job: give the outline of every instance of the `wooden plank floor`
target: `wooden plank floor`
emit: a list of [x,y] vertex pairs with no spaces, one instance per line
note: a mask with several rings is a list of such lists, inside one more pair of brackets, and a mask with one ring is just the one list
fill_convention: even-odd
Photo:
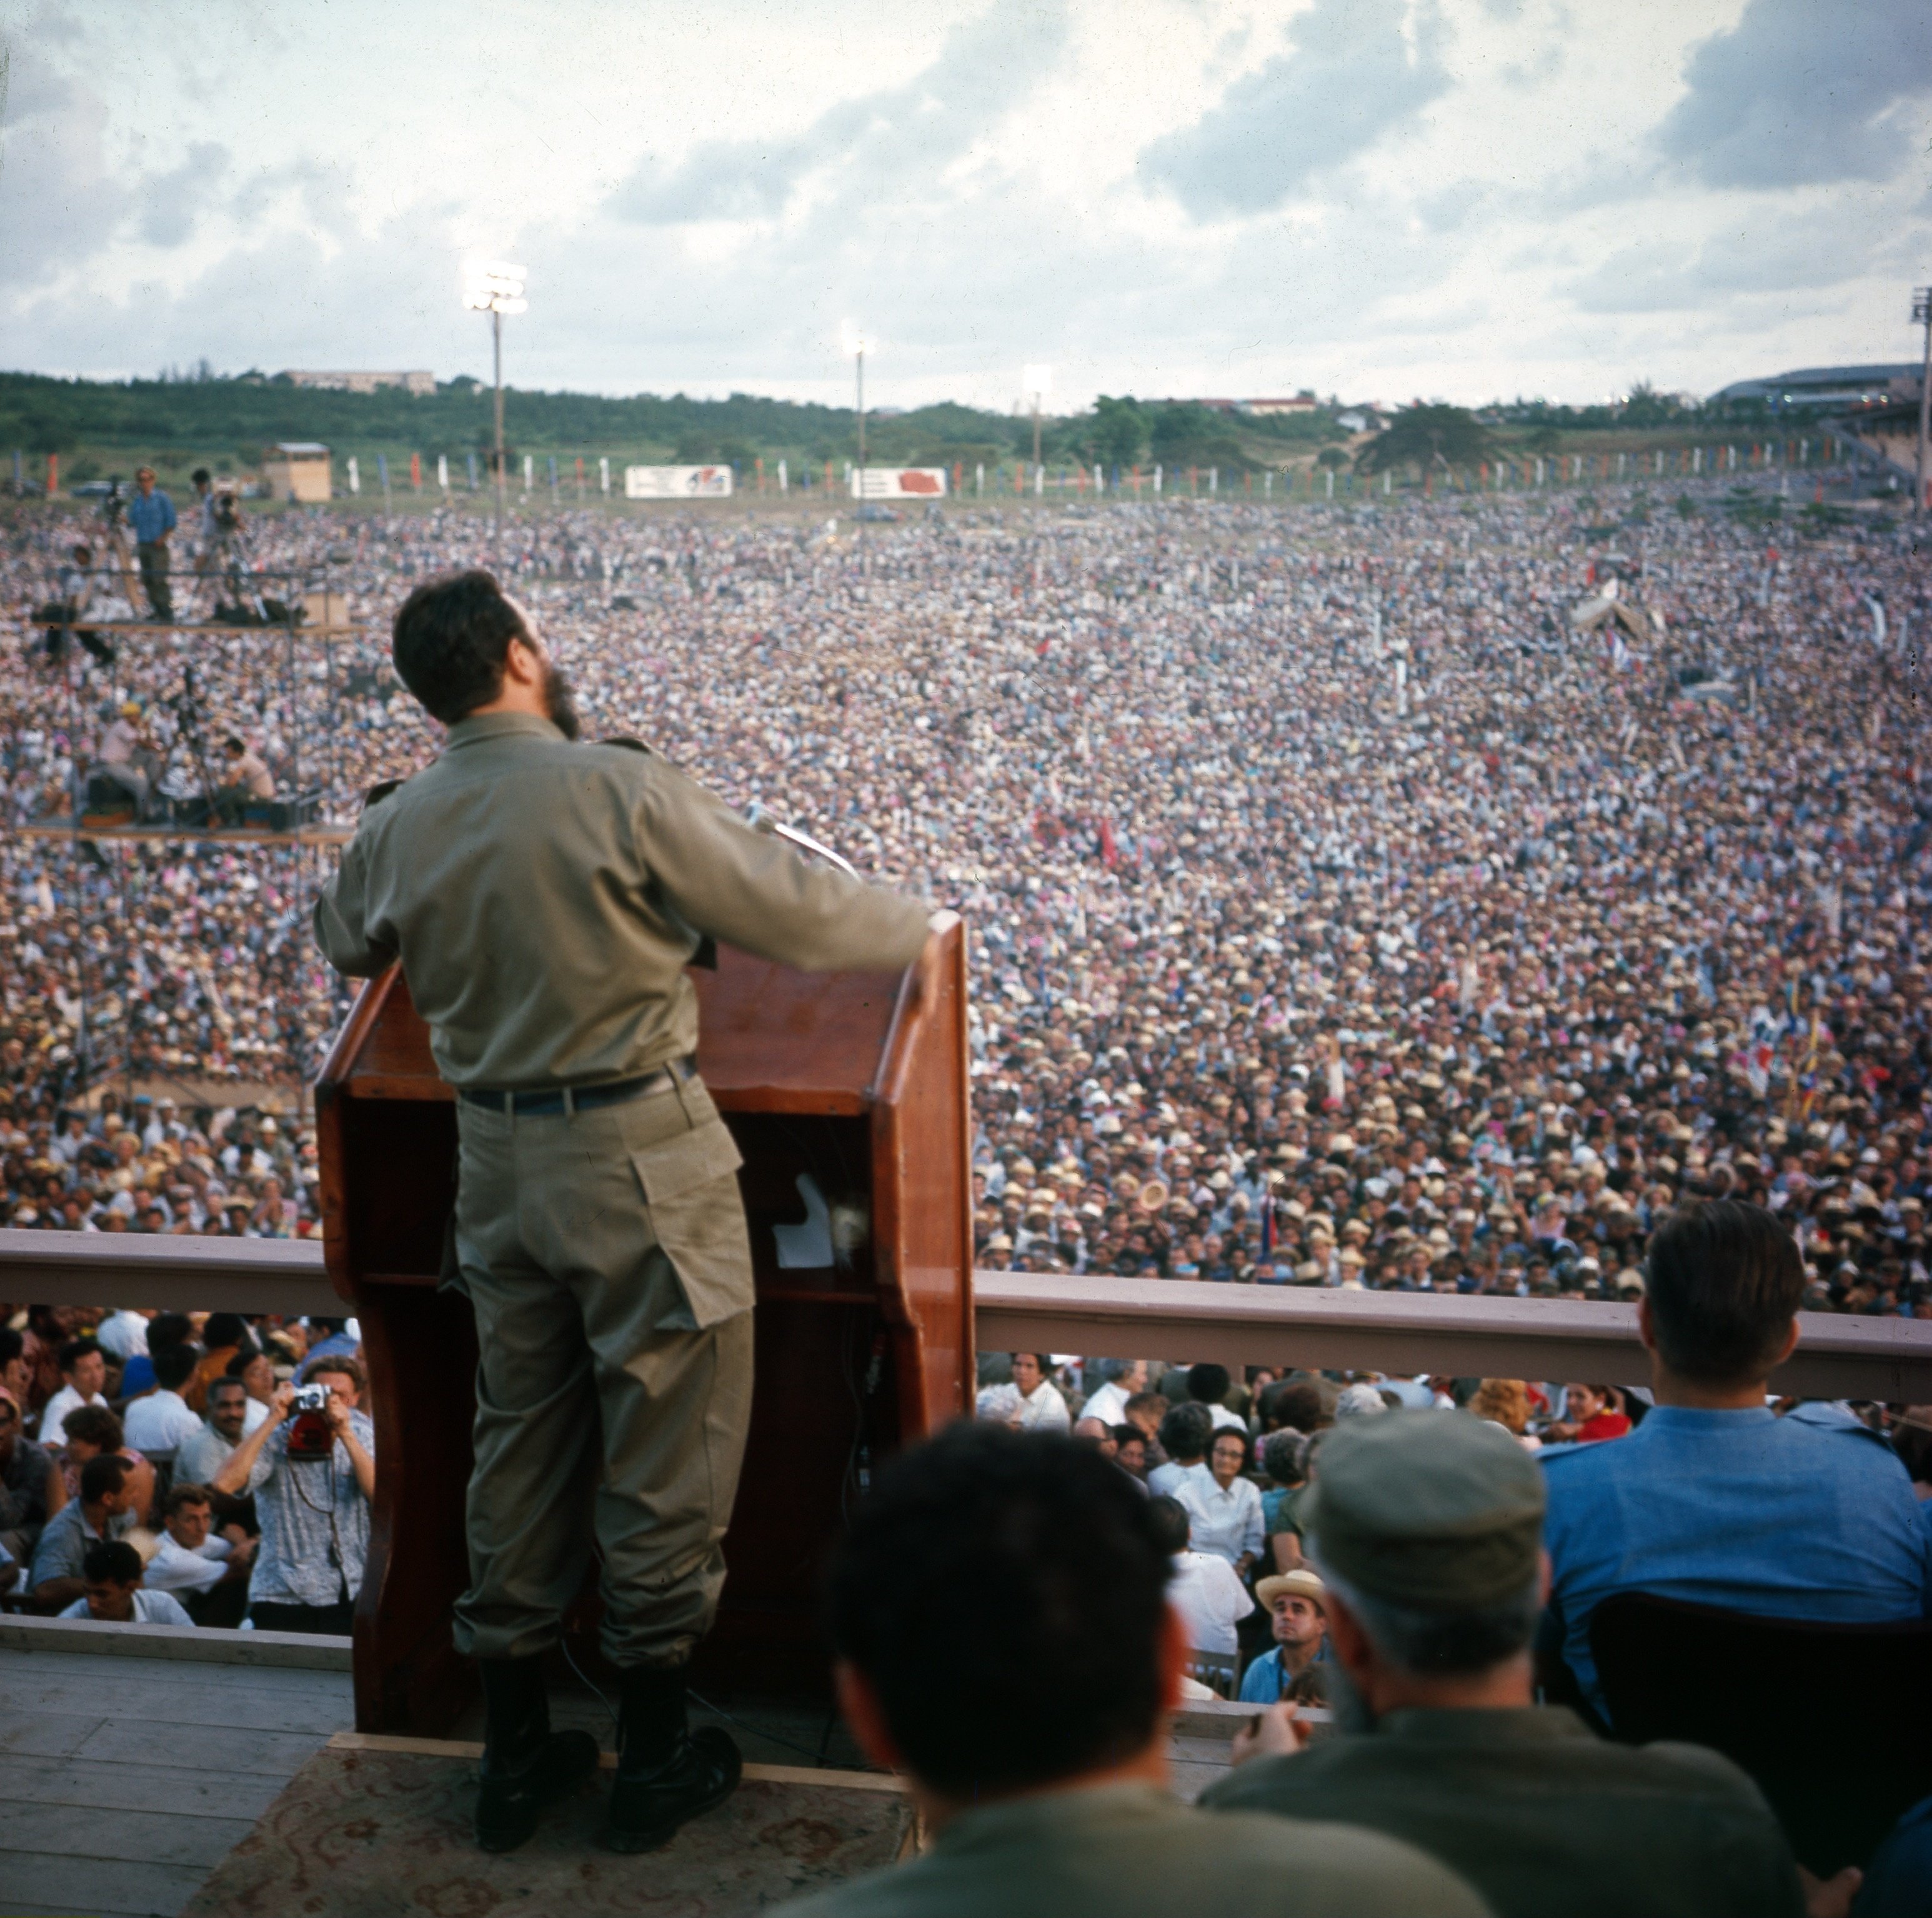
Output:
[[353,1725],[351,1679],[346,1672],[235,1666],[177,1660],[0,1649],[0,1881],[8,1912],[172,1918],[231,1847],[246,1835],[296,1770],[334,1733]]

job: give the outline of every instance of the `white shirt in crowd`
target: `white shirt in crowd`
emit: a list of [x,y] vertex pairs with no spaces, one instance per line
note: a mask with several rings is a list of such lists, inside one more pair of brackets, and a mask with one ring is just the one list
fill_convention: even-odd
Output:
[[1051,1382],[1043,1380],[1030,1394],[1022,1395],[1017,1423],[1022,1430],[1066,1433],[1070,1430],[1072,1420],[1065,1400]]
[[142,1313],[124,1308],[110,1315],[96,1329],[94,1335],[103,1349],[123,1361],[135,1355],[147,1353],[148,1319]]
[[172,1459],[178,1448],[203,1430],[203,1421],[175,1391],[160,1388],[128,1403],[122,1421],[126,1444],[154,1460]]
[[[211,1425],[202,1424],[192,1438],[182,1440],[174,1459],[173,1481],[210,1484],[237,1447]],[[259,1455],[250,1470],[246,1491],[251,1495],[266,1478],[274,1461],[265,1454]],[[248,1401],[243,1437],[252,1433],[268,1415],[268,1408],[252,1398]]]
[[1217,1431],[1222,1429],[1233,1428],[1246,1434],[1247,1427],[1245,1421],[1224,1405],[1215,1404],[1209,1406],[1214,1430]]
[[1185,1466],[1171,1460],[1150,1471],[1148,1481],[1149,1490],[1153,1496],[1178,1496],[1181,1487],[1196,1477],[1211,1478],[1211,1473],[1204,1460]]
[[86,1404],[108,1409],[109,1402],[104,1394],[98,1394],[86,1397],[71,1386],[64,1385],[50,1398],[42,1412],[40,1432],[41,1443],[58,1445],[65,1444],[64,1421],[68,1414]]
[[1265,1538],[1259,1490],[1250,1479],[1238,1476],[1226,1490],[1204,1469],[1173,1494],[1189,1513],[1190,1544],[1198,1551],[1211,1553],[1233,1566],[1244,1554],[1259,1555]]
[[1198,1652],[1231,1655],[1238,1650],[1236,1623],[1255,1610],[1255,1602],[1226,1559],[1210,1553],[1191,1550],[1174,1555],[1167,1598],[1181,1620],[1190,1646]]
[[229,1538],[212,1533],[200,1547],[190,1550],[164,1531],[157,1553],[145,1569],[144,1588],[149,1590],[205,1592],[221,1581],[233,1546]]
[[1118,1381],[1110,1381],[1100,1386],[1084,1403],[1081,1416],[1100,1419],[1112,1427],[1126,1423],[1125,1404],[1130,1394],[1122,1389]]
[[[194,1621],[177,1599],[165,1591],[152,1591],[142,1587],[133,1592],[134,1622],[193,1627]],[[87,1618],[91,1616],[85,1596],[74,1601],[57,1616],[64,1618]]]

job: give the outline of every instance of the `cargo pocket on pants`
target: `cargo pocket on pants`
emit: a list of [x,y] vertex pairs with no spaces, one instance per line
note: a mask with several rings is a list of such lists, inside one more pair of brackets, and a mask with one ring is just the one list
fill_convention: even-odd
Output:
[[683,1133],[631,1152],[632,1162],[643,1192],[654,1235],[678,1275],[695,1328],[702,1330],[752,1308],[754,1293],[748,1233],[735,1174],[744,1162],[722,1120],[714,1118]]

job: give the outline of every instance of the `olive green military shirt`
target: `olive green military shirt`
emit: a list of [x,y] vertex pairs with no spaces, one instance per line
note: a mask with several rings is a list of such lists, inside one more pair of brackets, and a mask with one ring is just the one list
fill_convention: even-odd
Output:
[[415,1007],[428,1025],[438,1070],[451,1085],[497,1090],[580,1086],[642,1075],[694,1050],[698,1034],[695,993],[684,971],[704,934],[802,970],[900,969],[918,956],[927,934],[928,909],[910,899],[802,860],[780,839],[760,833],[656,753],[628,743],[574,743],[544,719],[500,712],[459,721],[436,761],[369,806],[313,915],[317,944],[339,971],[368,977],[400,958]]
[[1717,1752],[1682,1743],[1630,1748],[1597,1739],[1571,1711],[1552,1706],[1510,1709],[1402,1709],[1387,1714],[1372,1733],[1320,1738],[1300,1754],[1249,1762],[1208,1788],[1201,1803],[1216,1810],[1276,1812],[1290,1820],[1341,1820],[1401,1838],[1445,1862],[1477,1888],[1503,1918],[1798,1918],[1804,1907],[1794,1861],[1774,1814],[1749,1777]]
[[1480,1918],[1489,1908],[1467,1883],[1409,1846],[1361,1829],[1243,1814],[1207,1815],[1144,1785],[1112,1785],[1030,1795],[964,1812],[945,1826],[923,1856],[778,1908],[773,1918]]

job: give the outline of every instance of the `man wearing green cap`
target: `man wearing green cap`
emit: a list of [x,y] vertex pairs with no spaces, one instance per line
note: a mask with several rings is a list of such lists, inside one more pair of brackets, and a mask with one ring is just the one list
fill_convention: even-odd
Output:
[[1540,1544],[1544,1482],[1533,1459],[1502,1428],[1459,1412],[1406,1411],[1340,1425],[1326,1439],[1300,1515],[1326,1587],[1332,1701],[1344,1731],[1312,1743],[1292,1705],[1273,1706],[1236,1741],[1236,1770],[1203,1795],[1202,1806],[1360,1824],[1406,1840],[1447,1862],[1480,1890],[1501,1918],[1566,1918],[1774,1917],[1804,1911],[1799,1876],[1783,1835],[1754,1783],[1725,1758],[1690,1745],[1623,1747],[1599,1742],[1569,1710],[1534,1704],[1530,1645],[1549,1577]]

